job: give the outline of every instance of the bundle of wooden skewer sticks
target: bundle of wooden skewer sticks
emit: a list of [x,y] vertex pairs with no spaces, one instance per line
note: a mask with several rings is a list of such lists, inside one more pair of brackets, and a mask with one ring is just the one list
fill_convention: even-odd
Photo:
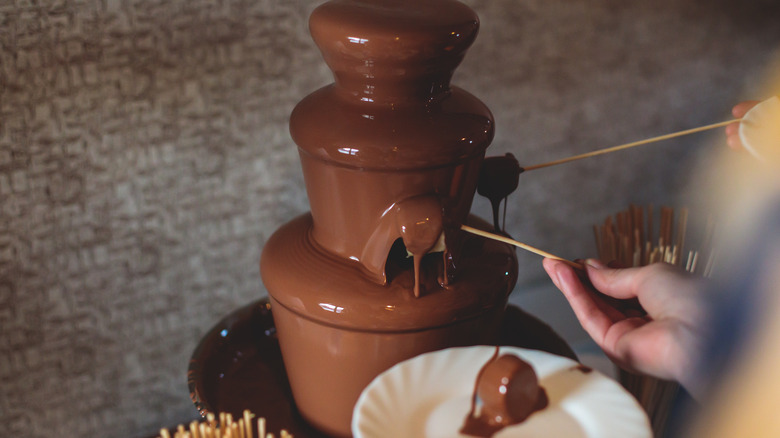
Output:
[[[254,422],[255,415],[248,410],[244,410],[242,417],[235,421],[230,413],[220,413],[217,417],[212,413],[207,414],[206,420],[201,422],[195,421],[191,422],[188,427],[184,425],[180,425],[172,432],[165,428],[160,430],[159,438],[253,438],[256,436],[259,438],[274,438],[274,434],[266,432],[266,422],[265,418],[259,418]],[[294,436],[283,429],[280,433],[280,438],[292,438]]]
[[601,226],[594,225],[593,229],[599,257],[602,261],[609,262],[615,261],[623,267],[643,266],[659,262],[663,262],[682,267],[687,271],[707,277],[711,276],[715,261],[712,239],[714,231],[714,220],[708,217],[704,234],[698,249],[686,249],[688,217],[688,209],[681,208],[675,225],[674,220],[675,213],[672,207],[661,207],[659,221],[660,225],[657,241],[654,234],[654,213],[652,205],[643,208],[632,204],[627,210],[617,213],[614,218],[609,215]]
[[[691,273],[707,277],[711,276],[715,263],[715,251],[713,247],[714,221],[711,217],[707,219],[700,245],[687,247],[688,227],[688,209],[680,209],[675,225],[675,210],[669,207],[661,207],[657,240],[654,231],[654,213],[652,205],[644,208],[632,204],[628,209],[607,218],[601,226],[593,226],[599,257],[605,263],[616,261],[621,267],[637,267],[659,262],[669,263],[680,267]],[[637,374],[618,368],[618,377],[620,382],[629,392],[633,394],[648,414],[656,436],[663,436],[672,404],[680,387],[678,383],[659,379],[649,376]]]

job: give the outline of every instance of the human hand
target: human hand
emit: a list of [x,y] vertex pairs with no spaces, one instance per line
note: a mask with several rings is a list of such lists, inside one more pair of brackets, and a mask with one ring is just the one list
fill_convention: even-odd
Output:
[[[726,126],[727,143],[733,150],[745,150],[739,136],[739,122],[735,122]],[[760,102],[758,101],[745,101],[733,106],[732,113],[735,118],[740,118],[744,117],[746,113]]]
[[[613,269],[594,259],[587,260],[586,267],[587,280],[593,285],[586,285],[571,267],[557,260],[546,258],[543,263],[547,273],[569,302],[584,329],[612,360],[622,368],[664,379],[678,381],[695,396],[701,393],[693,370],[703,343],[702,327],[704,323],[704,308],[698,297],[700,293],[695,279],[672,265],[659,263],[637,268]],[[600,296],[597,291],[607,296],[620,300],[636,299],[647,314],[642,316],[632,315],[632,311],[623,311]]]

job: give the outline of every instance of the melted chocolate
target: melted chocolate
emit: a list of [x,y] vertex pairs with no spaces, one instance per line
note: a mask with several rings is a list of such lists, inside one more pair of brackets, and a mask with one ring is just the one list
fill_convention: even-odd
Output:
[[588,374],[592,372],[594,370],[590,367],[586,366],[582,364],[578,364],[578,365],[572,368],[572,370],[575,370],[580,372],[584,374]]
[[[489,360],[484,364],[478,373],[474,383],[474,387],[472,393],[470,409],[469,414],[468,414],[463,428],[469,430],[476,426],[470,424],[475,422],[475,414],[477,406],[478,396],[478,390],[481,379],[487,366],[498,358],[500,346],[496,346],[493,354]],[[467,425],[472,425],[469,427],[465,426]]]
[[[467,416],[461,429],[461,433],[468,435],[483,437],[489,437],[505,427],[523,422],[532,414],[547,407],[548,403],[546,392],[539,384],[537,376],[531,365],[514,355],[505,355],[498,357],[498,346],[496,352],[490,360],[483,366],[478,375],[471,410]],[[476,407],[475,399],[478,395],[481,402],[481,408],[479,414],[475,413]]]
[[485,158],[481,167],[477,189],[477,192],[488,199],[491,203],[493,216],[494,231],[498,232],[503,231],[498,221],[500,203],[508,197],[518,187],[519,181],[519,176],[523,171],[514,155],[508,153],[504,156],[497,156]]

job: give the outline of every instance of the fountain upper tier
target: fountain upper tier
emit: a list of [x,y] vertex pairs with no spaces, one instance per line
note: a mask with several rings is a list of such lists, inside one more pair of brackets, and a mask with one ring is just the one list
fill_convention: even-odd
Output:
[[447,89],[453,72],[476,37],[479,24],[476,14],[465,5],[451,0],[337,0],[324,3],[312,13],[310,20],[311,34],[332,71],[341,91],[366,102],[397,103],[404,100],[434,97]]
[[[399,205],[413,198],[426,197],[440,203],[439,218],[419,217],[420,221],[442,221],[445,227],[465,222],[475,191],[481,162],[494,134],[494,120],[488,108],[473,95],[449,84],[452,74],[476,36],[478,25],[477,17],[467,6],[452,0],[428,0],[424,2],[408,0],[337,0],[323,4],[312,13],[310,24],[312,33],[337,81],[309,95],[296,106],[290,121],[291,134],[299,149],[314,222],[312,237],[324,249],[342,258],[357,261],[370,279],[381,284],[386,283],[385,264],[392,245],[403,235],[399,225]],[[415,218],[405,217],[407,223],[415,222]]]

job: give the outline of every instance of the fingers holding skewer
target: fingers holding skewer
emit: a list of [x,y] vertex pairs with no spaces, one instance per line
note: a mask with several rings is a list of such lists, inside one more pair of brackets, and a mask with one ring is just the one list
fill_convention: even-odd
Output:
[[[740,139],[739,132],[740,122],[733,122],[727,126],[725,130],[727,138],[727,143],[729,147],[735,150],[743,150],[744,148]],[[732,113],[735,118],[740,119],[751,109],[757,105],[760,101],[751,101],[753,100],[739,103],[732,108]]]

